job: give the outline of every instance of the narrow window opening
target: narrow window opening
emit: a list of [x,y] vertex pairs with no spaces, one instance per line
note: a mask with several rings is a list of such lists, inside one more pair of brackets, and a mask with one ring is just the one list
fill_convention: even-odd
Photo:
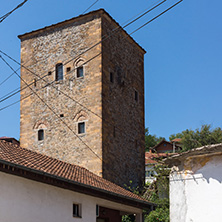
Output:
[[135,89],[135,101],[138,102],[138,93]]
[[78,134],[82,134],[85,133],[85,122],[82,122],[78,123]]
[[66,70],[67,73],[71,71],[71,67],[67,67]]
[[81,217],[81,205],[79,204],[73,204],[73,217]]
[[43,141],[44,139],[44,131],[45,130],[41,129],[39,130],[38,131],[38,141]]
[[64,114],[60,114],[60,117],[64,117]]
[[63,80],[63,64],[62,63],[58,63],[57,65],[56,63],[56,74],[55,79],[56,81]]
[[52,73],[50,70],[48,73],[48,75],[49,77]]
[[111,71],[110,74],[110,82],[113,83],[114,81],[113,77],[113,73]]
[[83,77],[83,66],[81,66],[77,68],[77,78],[82,77]]
[[36,79],[34,79],[34,87],[36,87],[37,86]]

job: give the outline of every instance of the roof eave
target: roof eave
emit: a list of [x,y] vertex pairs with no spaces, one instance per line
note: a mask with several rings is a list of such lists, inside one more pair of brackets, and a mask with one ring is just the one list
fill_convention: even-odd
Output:
[[[152,209],[155,204],[145,201],[139,200],[121,195],[110,192],[105,190],[88,185],[84,184],[58,176],[54,175],[41,171],[33,169],[20,165],[9,162],[4,160],[0,160],[0,164],[9,166],[8,168],[4,167],[2,168],[0,165],[0,171],[19,176],[29,179],[59,187],[77,192],[78,192],[98,197],[112,201],[131,206],[142,209]],[[26,174],[22,172],[19,173],[14,170],[16,169],[31,173],[31,174]],[[37,177],[33,177],[33,175],[32,174],[37,175],[41,176],[44,178]],[[66,183],[64,184],[60,184],[55,182],[60,181]],[[46,181],[47,177],[53,180]]]

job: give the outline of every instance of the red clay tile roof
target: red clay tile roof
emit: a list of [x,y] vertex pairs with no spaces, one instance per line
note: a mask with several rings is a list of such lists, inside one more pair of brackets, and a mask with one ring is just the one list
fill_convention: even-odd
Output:
[[169,157],[170,156],[177,154],[175,153],[158,153],[146,152],[145,155],[145,164],[156,164],[158,163],[158,159],[165,158]]
[[142,198],[123,188],[103,178],[98,176],[84,168],[76,165],[67,163],[38,153],[32,151],[18,146],[14,144],[7,142],[3,140],[0,140],[0,162],[6,161],[16,165],[21,166],[41,172],[45,172],[45,173],[69,180],[73,183],[74,182],[88,186],[93,187],[102,191],[105,191],[117,196],[121,196],[124,198],[128,198],[133,199],[137,201],[142,201],[148,204],[153,205]]
[[171,141],[172,142],[181,142],[182,139],[180,138],[176,138]]

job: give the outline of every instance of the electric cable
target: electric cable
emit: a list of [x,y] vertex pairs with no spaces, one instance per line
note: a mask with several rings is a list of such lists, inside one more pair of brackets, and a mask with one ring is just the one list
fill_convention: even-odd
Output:
[[[93,153],[102,161],[101,157],[90,148],[81,137],[78,136],[72,129],[63,119],[59,118],[60,117],[45,101],[32,89],[29,85],[30,90],[40,99],[42,103],[44,103],[51,112],[66,126],[79,140]],[[23,82],[28,86],[28,82],[27,84],[26,81],[20,76],[19,75],[5,59],[1,56],[0,57],[7,65],[8,65],[10,69],[15,72],[15,73],[21,80]]]
[[24,0],[23,2],[18,5],[12,10],[4,15],[0,17],[0,24],[2,22],[11,14],[16,10],[24,5],[28,0]]
[[[86,109],[88,111],[92,113],[105,121],[105,120],[96,113],[91,110],[80,103],[62,91],[58,89],[55,87],[54,87],[55,89],[67,97],[75,102],[79,105]],[[132,32],[134,33],[142,28],[146,25],[158,18],[161,14],[162,15],[174,7],[178,4],[184,0],[181,0],[172,6],[168,8],[168,9],[161,13],[157,16],[150,20],[146,23],[145,24],[138,28],[134,31]],[[0,50],[1,54],[2,53],[9,58],[18,64],[21,64],[19,63],[15,60],[9,56],[5,53]],[[27,68],[25,66],[21,65],[23,67],[36,76],[40,77],[38,75]],[[126,35],[125,39],[127,37]],[[43,80],[45,81],[44,78]]]
[[[117,31],[118,29],[122,29],[122,27],[118,26],[119,27],[115,28],[111,31],[111,34],[107,36],[107,35],[102,36],[102,40],[98,42],[97,43],[86,50],[73,58],[70,60],[69,60],[66,62],[63,61],[64,65],[65,65],[70,62],[70,61],[79,57],[90,50],[91,49],[92,49],[103,41],[110,37],[111,35],[112,37],[113,32]],[[157,5],[153,7],[152,8],[147,10],[147,12],[144,12],[143,15],[141,15],[137,18],[133,20],[133,22],[129,22],[128,24],[124,25],[123,29],[124,28],[125,28],[130,25],[134,22],[136,21],[140,18],[145,15],[149,12],[150,12],[165,2],[167,0],[164,0],[162,1]],[[42,78],[43,78],[48,75],[47,73],[45,76],[41,77]],[[55,70],[53,68],[52,74]],[[22,90],[24,89],[20,89],[20,93]],[[4,96],[3,97],[3,98],[8,95],[8,94]],[[31,83],[30,84],[30,85],[34,83],[33,82]],[[14,96],[16,93],[14,95],[14,92],[12,96]],[[6,98],[8,98],[12,97],[10,96],[8,97]],[[21,66],[20,62],[19,65]],[[18,90],[17,94],[19,92]],[[2,97],[0,98],[1,100],[2,98]],[[2,50],[1,52],[3,53]],[[27,88],[26,86],[25,88]],[[3,101],[5,101],[4,99]]]
[[97,0],[87,8],[82,14],[84,14],[92,7],[100,0]]

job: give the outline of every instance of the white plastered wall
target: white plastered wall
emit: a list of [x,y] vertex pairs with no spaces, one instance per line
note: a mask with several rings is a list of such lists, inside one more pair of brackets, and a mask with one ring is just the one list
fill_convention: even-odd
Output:
[[[71,191],[53,186],[34,181],[20,177],[0,172],[0,221],[3,222],[38,222],[42,221],[47,222],[77,222],[96,222],[96,206],[97,204],[101,206],[126,212],[141,214],[142,212],[140,209],[113,202],[99,198],[94,197]],[[72,203],[78,203],[82,205],[82,218],[74,218],[72,215]]]
[[171,222],[211,222],[222,221],[222,158],[221,154],[216,156],[203,156],[195,158],[191,158],[186,161],[182,170],[172,173],[170,177],[170,216]]

